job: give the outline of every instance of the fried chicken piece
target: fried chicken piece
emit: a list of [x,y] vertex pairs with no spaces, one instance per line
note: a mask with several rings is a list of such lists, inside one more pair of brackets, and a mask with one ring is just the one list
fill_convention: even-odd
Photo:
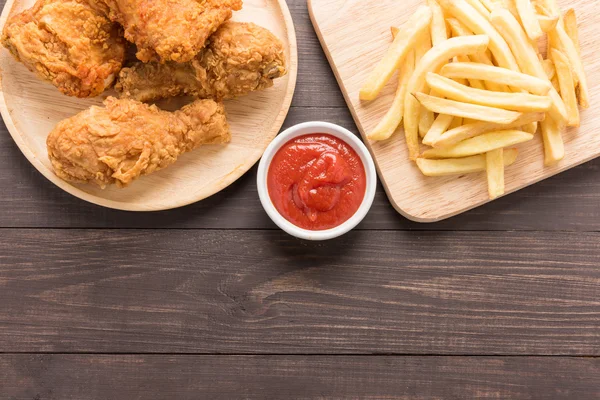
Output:
[[175,112],[162,111],[153,105],[149,105],[132,100],[109,97],[104,103],[105,107],[94,106],[68,119],[61,121],[49,135],[47,139],[47,146],[49,157],[56,175],[67,181],[79,183],[94,183],[103,188],[110,184],[116,184],[120,187],[126,186],[141,175],[146,175],[171,165],[182,154],[205,144],[217,144],[229,142],[230,132],[223,105],[212,100],[198,100]]
[[116,88],[123,96],[141,101],[152,101],[163,98],[186,94],[202,98],[225,99],[237,97],[253,91],[271,87],[274,79],[286,74],[283,44],[268,30],[252,23],[226,22],[209,38],[209,42],[193,61],[181,64],[177,63],[136,63],[130,68],[122,68]]
[[52,83],[65,95],[80,97],[93,97],[103,92],[114,80],[123,63],[125,56],[125,41],[122,37],[122,30],[118,25],[110,21],[105,15],[93,8],[84,0],[38,0],[32,8],[9,18],[3,30],[2,41],[3,45],[10,50],[14,57],[41,78]]
[[137,58],[143,62],[156,61],[166,61],[185,62],[189,61],[203,48],[208,37],[217,30],[219,26],[232,17],[232,12],[242,9],[242,0],[92,0],[98,3],[105,3],[110,10],[109,17],[123,25],[126,39],[136,44],[138,49]]

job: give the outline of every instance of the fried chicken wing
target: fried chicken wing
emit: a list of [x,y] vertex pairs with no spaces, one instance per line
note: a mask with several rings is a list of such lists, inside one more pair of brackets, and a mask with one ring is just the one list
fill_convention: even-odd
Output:
[[5,25],[2,37],[2,44],[11,51],[14,57],[41,78],[52,83],[65,95],[80,97],[93,97],[103,92],[114,80],[123,63],[125,55],[125,41],[122,37],[121,28],[84,0],[38,0],[32,8],[11,17]]
[[268,30],[252,23],[226,22],[209,39],[207,46],[190,63],[136,63],[130,68],[122,68],[116,88],[123,96],[141,101],[152,101],[163,98],[186,94],[202,98],[225,99],[237,97],[253,91],[271,87],[274,79],[286,74],[283,44]]
[[219,26],[232,17],[232,12],[242,8],[242,0],[92,0],[98,3],[105,3],[110,10],[109,17],[114,21],[121,23],[125,29],[125,37],[138,46],[137,58],[144,62],[155,61],[166,61],[185,62],[189,61],[203,48],[208,37],[217,30]]
[[217,144],[229,142],[230,132],[223,105],[212,100],[198,100],[175,112],[162,111],[153,105],[149,105],[128,99],[118,99],[110,97],[105,102],[105,107],[94,106],[72,117],[60,122],[47,138],[47,150],[55,173],[64,180],[79,183],[94,183],[103,188],[110,184],[124,187],[140,176],[149,174],[173,164],[181,154],[192,150],[203,144]]

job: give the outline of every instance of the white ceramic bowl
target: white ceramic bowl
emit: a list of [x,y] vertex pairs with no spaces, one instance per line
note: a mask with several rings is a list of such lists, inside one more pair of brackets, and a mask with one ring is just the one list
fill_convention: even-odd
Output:
[[[311,240],[328,240],[342,235],[351,230],[362,221],[371,207],[376,189],[377,176],[373,160],[368,150],[358,137],[348,130],[332,123],[314,121],[299,124],[289,128],[277,136],[269,145],[263,155],[258,168],[257,186],[260,200],[266,212],[276,225],[289,234],[302,239]],[[330,134],[342,140],[352,147],[359,156],[365,169],[366,179],[366,188],[365,195],[361,204],[353,216],[339,226],[330,229],[318,231],[307,230],[294,225],[280,214],[273,204],[268,193],[267,184],[267,175],[272,159],[282,145],[296,137],[316,133]]]

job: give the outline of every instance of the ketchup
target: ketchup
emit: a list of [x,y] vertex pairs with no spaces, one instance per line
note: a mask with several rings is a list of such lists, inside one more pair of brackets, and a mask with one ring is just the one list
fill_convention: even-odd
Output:
[[267,174],[267,185],[270,198],[275,207],[282,216],[298,227],[310,230],[325,230],[338,226],[350,218],[360,207],[366,191],[366,173],[361,159],[350,145],[338,138],[327,134],[317,133],[297,137],[284,144],[273,157]]

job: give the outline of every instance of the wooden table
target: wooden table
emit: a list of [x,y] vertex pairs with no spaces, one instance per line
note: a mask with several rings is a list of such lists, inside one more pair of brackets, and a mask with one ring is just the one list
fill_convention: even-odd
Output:
[[[275,228],[261,208],[255,186],[255,169],[222,193],[202,202],[174,211],[142,214],[113,211],[82,202],[50,184],[26,161],[2,125],[0,137],[0,399],[37,399],[362,398],[417,398],[598,399],[600,393],[600,159],[458,217],[432,225],[419,225],[402,218],[392,209],[380,187],[371,213],[356,231],[326,244],[297,241]],[[308,120],[327,120],[356,130],[308,18],[305,0],[288,0],[296,24],[300,57],[297,93],[285,126]]]

